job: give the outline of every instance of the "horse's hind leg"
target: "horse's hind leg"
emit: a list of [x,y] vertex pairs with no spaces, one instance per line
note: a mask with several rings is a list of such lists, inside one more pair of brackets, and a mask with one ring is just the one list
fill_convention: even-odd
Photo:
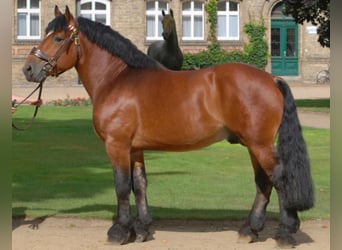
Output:
[[265,220],[266,208],[268,204],[272,189],[272,179],[271,179],[273,171],[276,161],[272,146],[265,148],[248,149],[251,157],[251,159],[255,175],[256,190],[256,194],[252,209],[250,212],[246,222],[243,225],[239,231],[239,242],[251,242],[255,241],[258,236],[258,232],[260,232],[264,227]]
[[[276,241],[278,246],[282,248],[291,248],[295,246],[297,241],[293,238],[291,234],[296,233],[300,226],[300,221],[296,209],[286,208],[284,203],[286,199],[286,195],[281,185],[278,184],[284,180],[274,180],[274,185],[277,191],[278,195],[279,205],[280,221],[278,230],[275,236]],[[274,178],[277,176],[277,171],[283,167],[280,163],[276,168]]]
[[282,248],[292,248],[296,245],[296,241],[295,240],[292,236],[291,234],[296,233],[299,228],[300,224],[300,221],[298,217],[297,211],[293,209],[286,209],[283,203],[284,199],[283,194],[277,190],[278,192],[279,205],[280,221],[278,230],[275,236],[275,240],[276,240],[278,246]]
[[[262,230],[264,225],[266,209],[273,185],[274,177],[278,168],[282,167],[277,156],[276,149],[272,146],[267,147],[250,147],[249,152],[251,156],[255,174],[255,179],[257,192],[253,206],[246,222],[239,231],[240,239],[251,242],[258,236],[258,232]],[[298,230],[300,223],[296,210],[290,209],[286,209],[284,205],[285,195],[282,189],[276,186],[275,186],[278,194],[279,204],[280,222],[278,231],[275,238],[279,247],[293,247],[296,243],[291,234],[296,232]]]
[[147,197],[146,196],[147,182],[144,163],[143,151],[137,151],[131,153],[131,162],[132,174],[133,186],[132,186],[135,197],[137,212],[137,216],[136,220],[134,224],[134,228],[136,235],[136,242],[141,242],[145,241],[148,236],[149,232],[149,227],[152,221],[152,219],[148,209]]
[[266,207],[269,201],[269,197],[271,193],[272,186],[274,185],[278,194],[280,221],[278,230],[275,236],[276,241],[278,246],[283,248],[294,247],[296,243],[295,239],[290,235],[298,231],[300,224],[297,212],[298,210],[286,208],[284,204],[286,194],[279,183],[282,180],[278,180],[278,182],[274,183],[275,176],[277,175],[277,171],[281,171],[282,166],[278,157],[276,149],[273,147],[266,148],[260,147],[250,149],[250,151],[255,173],[255,180],[257,187],[257,193],[252,210],[247,221],[249,224],[251,232],[256,232],[262,230],[265,217]]

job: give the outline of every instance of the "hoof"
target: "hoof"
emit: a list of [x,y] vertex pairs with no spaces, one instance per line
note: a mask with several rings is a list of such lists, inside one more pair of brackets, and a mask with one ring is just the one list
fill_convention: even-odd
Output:
[[295,240],[289,233],[280,231],[276,234],[275,239],[278,247],[282,249],[287,249],[294,248],[296,246],[296,242]]
[[145,242],[146,241],[149,234],[147,233],[145,234],[138,234],[137,233],[135,242],[140,243]]
[[250,243],[254,242],[258,239],[258,235],[257,233],[252,231],[249,227],[244,227],[239,230],[238,244],[239,243]]
[[253,237],[252,235],[242,235],[240,233],[237,241],[239,243],[251,243],[256,241],[257,237]]
[[142,242],[146,241],[149,235],[149,229],[150,223],[145,224],[138,220],[136,220],[134,224],[134,230],[136,234],[136,238],[135,242]]
[[131,235],[131,231],[130,228],[126,228],[123,226],[119,224],[114,224],[108,231],[107,233],[108,237],[108,241],[109,241],[112,243],[120,245],[126,244],[129,240]]

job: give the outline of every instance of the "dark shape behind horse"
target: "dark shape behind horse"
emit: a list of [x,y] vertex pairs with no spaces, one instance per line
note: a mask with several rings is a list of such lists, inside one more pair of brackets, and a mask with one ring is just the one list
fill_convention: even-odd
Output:
[[164,39],[163,41],[157,41],[151,44],[148,49],[147,54],[153,58],[158,61],[167,68],[174,70],[180,70],[182,66],[183,59],[183,55],[179,47],[178,43],[178,39],[176,30],[176,26],[174,18],[172,9],[170,9],[170,14],[165,14],[164,10],[162,10],[163,20],[162,18],[163,31],[162,35]]
[[[145,241],[149,233],[149,227],[152,221],[147,200],[147,181],[145,171],[144,150],[184,151],[197,149],[222,140],[244,145],[249,152],[255,176],[256,194],[252,208],[245,223],[239,231],[240,240],[251,242],[256,240],[265,223],[267,207],[273,186],[277,190],[279,202],[279,226],[275,238],[279,245],[294,246],[296,240],[290,235],[298,230],[300,223],[297,212],[312,208],[314,201],[313,187],[310,171],[310,166],[305,143],[297,115],[295,103],[289,87],[284,80],[252,66],[234,63],[214,66],[194,71],[177,71],[167,70],[154,60],[140,51],[127,39],[107,26],[81,17],[74,19],[67,7],[64,16],[56,6],[55,11],[56,18],[49,24],[44,38],[37,48],[32,50],[23,68],[27,80],[39,82],[52,75],[56,76],[74,67],[77,71],[93,103],[93,122],[96,133],[104,141],[107,154],[112,164],[115,182],[118,209],[115,223],[108,231],[108,239],[121,244],[127,243],[134,229],[137,241]],[[130,196],[133,190],[137,212],[135,220],[131,213]],[[215,166],[208,166],[208,171],[215,171]],[[278,134],[278,147],[274,146]]]

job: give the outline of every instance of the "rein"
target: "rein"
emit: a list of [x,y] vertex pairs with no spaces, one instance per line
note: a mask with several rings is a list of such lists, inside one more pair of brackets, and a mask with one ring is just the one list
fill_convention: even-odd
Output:
[[[17,107],[24,103],[29,97],[31,97],[39,88],[38,97],[37,101],[41,100],[41,97],[43,85],[44,80],[39,83],[39,84],[27,97],[20,102],[21,103],[16,104],[15,99],[13,103],[12,101],[12,106],[17,105],[14,107]],[[28,125],[27,125],[23,127],[19,127],[12,121],[12,127],[17,130],[22,131],[29,129],[32,125],[38,112],[39,107],[38,104],[35,108],[35,110],[32,118]]]

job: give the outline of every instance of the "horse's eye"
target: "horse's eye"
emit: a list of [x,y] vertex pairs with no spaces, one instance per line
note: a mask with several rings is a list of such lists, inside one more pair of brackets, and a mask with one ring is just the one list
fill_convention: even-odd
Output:
[[63,38],[56,36],[54,39],[55,42],[58,43],[64,40],[63,39]]

